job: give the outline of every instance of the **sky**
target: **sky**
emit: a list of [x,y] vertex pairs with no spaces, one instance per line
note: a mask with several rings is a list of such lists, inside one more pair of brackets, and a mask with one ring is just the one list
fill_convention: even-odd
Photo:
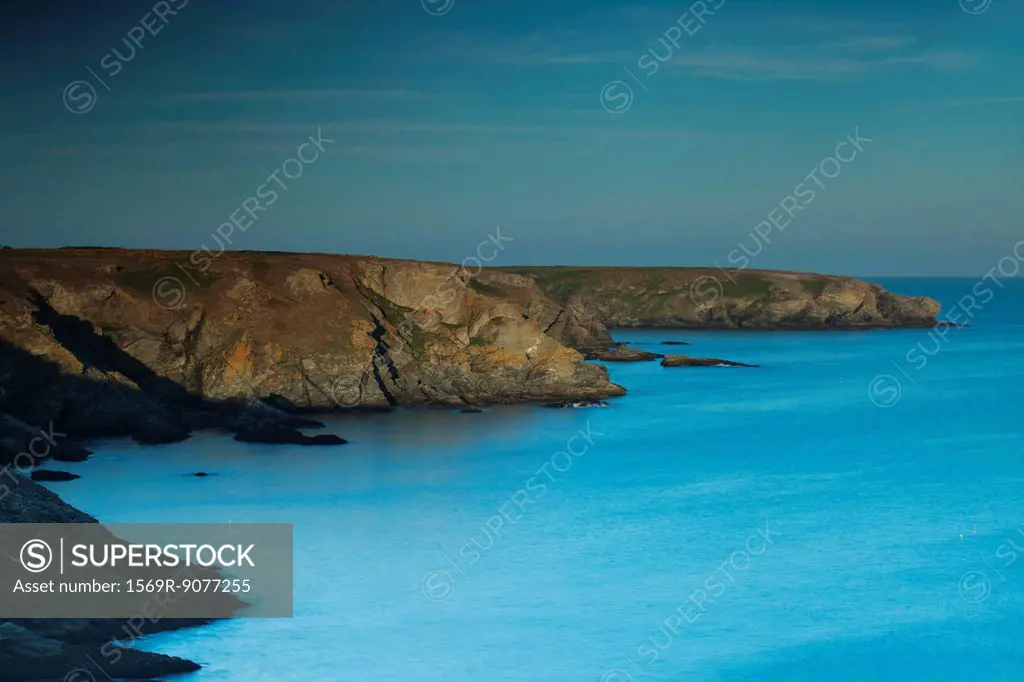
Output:
[[1024,0],[717,0],[692,1],[549,0],[179,0],[94,3],[39,1],[4,5],[0,46],[6,69],[0,88],[3,204],[0,242],[17,247],[90,245],[193,250],[199,248],[347,253],[461,262],[499,230],[505,247],[489,264],[739,266],[862,275],[981,276],[1024,239]]

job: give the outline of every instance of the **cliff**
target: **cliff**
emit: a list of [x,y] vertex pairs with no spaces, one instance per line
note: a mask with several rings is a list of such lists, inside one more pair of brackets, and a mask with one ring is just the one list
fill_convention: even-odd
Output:
[[777,271],[731,270],[688,268],[574,267],[509,268],[481,276],[482,281],[514,277],[523,287],[532,285],[561,309],[563,326],[554,334],[580,349],[603,347],[611,341],[604,328],[667,327],[687,329],[810,330],[934,326],[940,305],[930,298],[913,298],[890,293],[882,287],[849,277]]
[[548,335],[535,313],[557,317],[559,306],[530,285],[530,302],[526,305],[476,282],[454,265],[335,255],[234,252],[192,265],[188,253],[107,249],[0,251],[0,410],[36,427],[55,420],[61,430],[82,435],[133,435],[145,441],[173,440],[195,426],[221,426],[236,430],[243,419],[236,408],[211,413],[210,408],[258,398],[288,412],[426,404],[452,406],[550,399],[604,398],[625,393],[609,380],[605,368],[586,363],[582,355]]
[[281,440],[260,430],[268,422],[291,428],[313,424],[287,421],[285,413],[410,405],[461,405],[555,399],[596,399],[624,394],[601,366],[586,363],[580,352],[610,345],[609,327],[672,327],[694,329],[847,329],[934,324],[940,306],[932,299],[903,297],[854,278],[785,272],[668,268],[544,267],[485,270],[473,278],[455,265],[340,255],[239,252],[198,259],[185,252],[78,249],[0,251],[0,411],[36,427],[55,420],[63,430],[83,435],[132,435],[144,442],[175,440],[196,426],[221,426],[249,440]]

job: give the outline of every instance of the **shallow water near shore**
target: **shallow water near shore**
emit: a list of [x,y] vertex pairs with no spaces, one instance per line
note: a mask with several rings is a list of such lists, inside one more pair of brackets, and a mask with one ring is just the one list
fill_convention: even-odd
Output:
[[[291,522],[295,533],[295,619],[237,620],[146,638],[143,648],[194,659],[206,667],[185,679],[198,681],[333,680],[491,682],[800,680],[1019,680],[1024,672],[1024,559],[1014,547],[1024,547],[1024,453],[1020,413],[1024,394],[1024,285],[1006,282],[962,329],[949,329],[944,342],[927,329],[852,333],[621,331],[615,337],[644,349],[761,364],[760,368],[661,368],[658,363],[608,363],[612,378],[630,391],[607,408],[554,410],[531,406],[488,408],[482,415],[429,410],[328,418],[328,428],[351,441],[340,449],[248,445],[217,434],[200,434],[183,443],[147,449],[126,441],[100,441],[91,462],[63,467],[84,478],[49,486],[73,504],[106,522]],[[881,280],[897,293],[934,296],[948,308],[973,289],[976,280]],[[691,346],[663,346],[663,340],[689,341]]]

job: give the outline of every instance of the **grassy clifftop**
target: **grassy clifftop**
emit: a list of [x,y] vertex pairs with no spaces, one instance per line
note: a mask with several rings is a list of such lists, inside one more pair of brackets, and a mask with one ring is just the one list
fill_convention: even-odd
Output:
[[576,310],[579,315],[596,317],[609,327],[672,327],[702,329],[797,329],[874,328],[934,325],[940,304],[930,298],[912,298],[891,293],[879,286],[849,277],[795,272],[750,270],[724,270],[704,268],[562,267],[508,267],[501,272],[529,279],[544,294],[562,306]]

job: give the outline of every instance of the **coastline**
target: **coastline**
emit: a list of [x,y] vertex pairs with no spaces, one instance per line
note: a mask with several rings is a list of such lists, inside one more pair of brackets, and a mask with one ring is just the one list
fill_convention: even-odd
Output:
[[[766,273],[768,287],[735,292],[704,304],[694,300],[691,280],[704,270],[678,270],[676,284],[661,278],[646,289],[605,282],[603,273],[586,268],[593,287],[576,286],[578,267],[555,271],[555,282],[520,273],[483,272],[469,279],[453,265],[327,255],[247,253],[225,254],[205,276],[208,287],[180,305],[165,306],[160,294],[176,252],[63,249],[51,252],[4,250],[0,261],[0,466],[28,471],[49,459],[71,463],[89,458],[88,439],[100,437],[131,438],[141,445],[171,444],[208,430],[231,434],[240,442],[316,446],[344,446],[342,436],[304,434],[325,424],[310,417],[341,413],[380,413],[404,408],[461,411],[492,405],[553,402],[583,407],[626,394],[626,389],[611,381],[607,367],[584,359],[595,348],[616,346],[610,331],[650,329],[661,331],[860,331],[934,326],[939,304],[929,299],[909,299],[848,278],[814,279],[810,288],[798,273]],[[13,473],[18,479],[0,510],[0,522],[96,521],[39,485]],[[116,625],[70,621],[43,631],[7,621],[0,651],[18,671],[19,654],[5,651],[2,644],[40,637],[92,646],[109,642]],[[195,669],[190,661],[139,653],[117,670],[126,679],[145,679]],[[57,672],[81,665],[85,651],[62,647],[44,663]],[[652,305],[663,311],[664,325],[621,324]],[[192,621],[162,623],[163,631],[203,625]],[[671,324],[685,314],[702,323]],[[47,437],[44,452],[32,445]]]

